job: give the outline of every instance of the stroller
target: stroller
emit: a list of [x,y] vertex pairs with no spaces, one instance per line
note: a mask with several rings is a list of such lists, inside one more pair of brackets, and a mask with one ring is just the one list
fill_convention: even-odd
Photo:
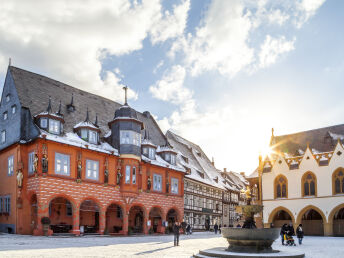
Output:
[[286,241],[286,245],[289,246],[296,246],[295,242],[292,235],[284,234],[284,240]]

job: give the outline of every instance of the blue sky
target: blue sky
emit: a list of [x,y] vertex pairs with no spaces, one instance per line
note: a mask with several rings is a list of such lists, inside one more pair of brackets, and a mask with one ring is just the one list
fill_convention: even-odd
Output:
[[3,36],[0,42],[0,82],[2,86],[9,56],[13,61],[13,65],[49,76],[79,88],[93,92],[121,102],[123,98],[122,85],[130,87],[129,104],[139,111],[150,110],[164,130],[171,130],[200,145],[209,157],[214,157],[216,166],[220,169],[224,168],[251,173],[257,165],[259,152],[264,150],[269,141],[272,126],[278,135],[343,123],[344,115],[342,99],[344,76],[344,34],[342,33],[344,2],[319,0],[277,1],[268,0],[260,1],[247,0],[219,1],[180,0],[176,1],[129,1],[124,0],[96,2],[91,0],[86,2],[50,1],[39,3],[47,11],[42,14],[37,7],[37,2],[29,1],[25,4],[15,1],[5,4],[0,15],[0,32]]

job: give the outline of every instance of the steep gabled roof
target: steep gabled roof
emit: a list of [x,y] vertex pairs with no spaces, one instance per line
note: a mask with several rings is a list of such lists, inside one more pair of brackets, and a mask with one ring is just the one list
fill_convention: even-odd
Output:
[[344,140],[344,124],[339,124],[341,125],[336,125],[322,128],[305,131],[292,134],[278,136],[274,136],[272,143],[273,149],[277,152],[283,153],[287,153],[293,155],[300,155],[299,150],[304,151],[309,143],[310,148],[314,149],[320,152],[325,152],[332,151],[336,145],[337,139]]
[[[113,120],[115,111],[123,105],[108,99],[73,87],[63,83],[41,75],[21,69],[10,65],[9,69],[14,80],[15,86],[22,106],[30,109],[32,115],[34,116],[46,110],[50,95],[51,99],[53,112],[58,112],[59,102],[62,101],[62,112],[64,116],[65,123],[64,128],[64,132],[72,132],[74,126],[85,119],[85,113],[88,106],[90,115],[92,123],[98,113],[98,124],[101,131],[101,136],[103,136],[109,131],[108,122]],[[166,141],[165,137],[154,119],[149,112],[140,113],[137,111],[138,119],[144,123],[144,127],[148,130],[154,144],[159,145],[164,145]],[[76,109],[74,112],[67,112],[67,105],[71,103],[72,93],[73,95],[73,103]]]

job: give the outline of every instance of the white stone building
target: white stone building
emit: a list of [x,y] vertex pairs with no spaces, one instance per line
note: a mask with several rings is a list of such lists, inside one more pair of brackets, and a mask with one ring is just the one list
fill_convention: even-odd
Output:
[[[269,227],[272,223],[276,226],[280,226],[284,223],[292,221],[295,227],[302,223],[306,235],[336,235],[334,236],[344,235],[344,149],[342,143],[344,139],[344,124],[287,135],[279,136],[272,135],[270,145],[273,151],[272,155],[264,160],[260,167],[262,171],[262,198],[264,207],[263,214],[264,227]],[[258,177],[257,171],[249,177]]]

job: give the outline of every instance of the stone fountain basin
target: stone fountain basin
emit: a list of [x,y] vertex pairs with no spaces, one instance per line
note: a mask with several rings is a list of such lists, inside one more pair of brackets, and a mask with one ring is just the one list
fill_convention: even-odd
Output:
[[228,228],[221,228],[223,238],[226,238],[229,244],[228,251],[238,252],[257,253],[268,253],[279,252],[272,249],[271,246],[274,241],[279,237],[280,232],[280,228],[272,228],[256,229],[236,228],[232,228],[226,227]]

